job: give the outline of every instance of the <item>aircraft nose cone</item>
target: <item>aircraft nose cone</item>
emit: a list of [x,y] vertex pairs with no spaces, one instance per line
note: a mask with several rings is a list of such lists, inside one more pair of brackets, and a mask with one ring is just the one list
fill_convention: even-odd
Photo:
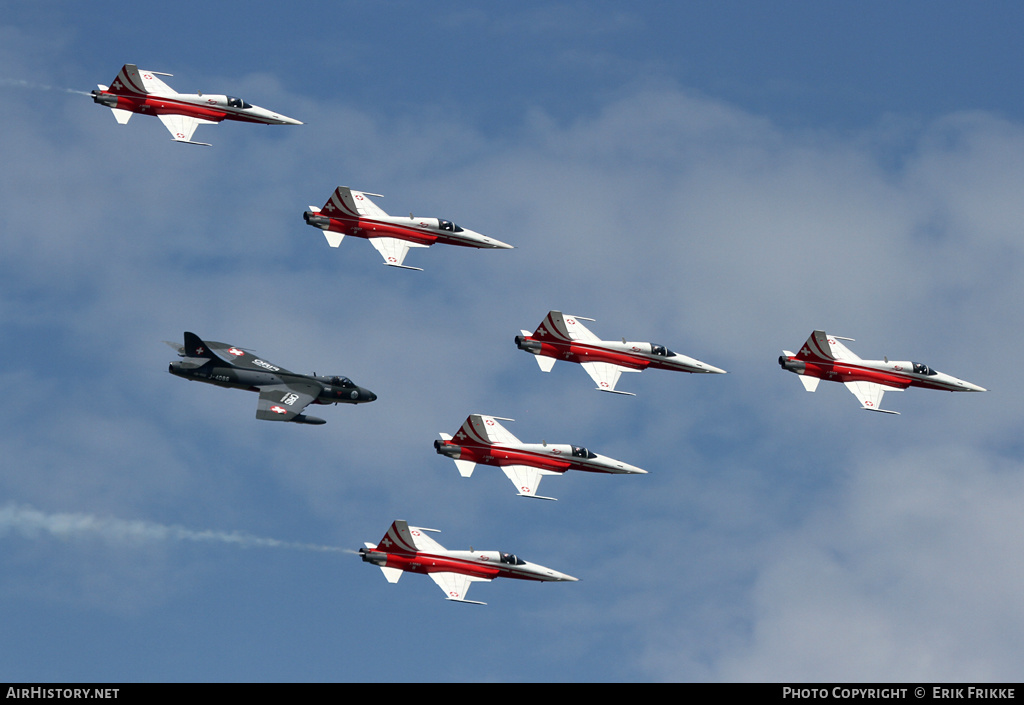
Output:
[[723,374],[727,374],[727,371],[708,364],[702,362],[697,364],[699,365],[698,372],[705,373]]
[[474,231],[465,231],[471,233],[474,238],[485,247],[495,249],[514,249],[514,246],[493,238]]

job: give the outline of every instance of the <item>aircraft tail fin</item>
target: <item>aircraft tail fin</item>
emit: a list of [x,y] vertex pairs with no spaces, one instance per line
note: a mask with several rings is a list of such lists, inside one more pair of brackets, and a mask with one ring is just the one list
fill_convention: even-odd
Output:
[[815,330],[810,335],[796,356],[799,360],[811,360],[834,361],[835,359],[825,331]]
[[406,520],[395,520],[379,543],[378,546],[387,546],[389,551],[396,551],[410,553],[416,553],[417,549],[414,541],[411,535],[409,527]]
[[211,358],[213,357],[204,341],[193,333],[186,331],[184,334],[184,352],[186,357],[201,358]]
[[115,78],[108,90],[112,93],[116,94],[133,95],[144,95],[150,92],[147,89],[137,66],[133,64],[125,64]]
[[813,360],[830,362],[837,361],[851,361],[861,359],[842,343],[838,340],[851,340],[853,339],[829,335],[820,330],[814,330],[796,356],[797,360]]
[[378,217],[387,215],[382,209],[370,200],[368,196],[383,197],[379,194],[372,194],[365,192],[355,191],[345,186],[339,186],[325,204],[322,210],[333,216],[362,217]]
[[170,95],[176,95],[176,92],[160,79],[156,75],[170,76],[170,74],[146,70],[140,70],[135,64],[125,64],[109,88],[109,92],[118,95],[126,95],[139,96],[154,93]]

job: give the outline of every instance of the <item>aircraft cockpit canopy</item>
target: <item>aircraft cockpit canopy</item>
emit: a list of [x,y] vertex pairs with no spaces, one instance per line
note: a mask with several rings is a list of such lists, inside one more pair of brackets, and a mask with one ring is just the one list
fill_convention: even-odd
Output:
[[330,378],[330,384],[333,386],[347,388],[353,386],[351,380],[344,377],[334,376]]
[[462,232],[464,229],[450,221],[444,220],[439,219],[439,228],[446,231],[451,232]]
[[931,369],[925,364],[916,362],[912,362],[913,370],[914,373],[926,375],[934,375],[938,373],[936,371]]
[[500,562],[504,564],[513,565],[524,565],[525,561],[510,553],[500,552]]
[[665,357],[671,357],[675,355],[675,353],[664,346],[652,343],[651,342],[652,354]]
[[571,452],[573,457],[584,458],[593,458],[597,457],[595,453],[591,452],[587,449],[588,448],[576,446],[572,446],[572,450]]
[[227,96],[227,105],[230,107],[242,109],[248,109],[253,107],[252,105],[241,99],[236,97]]

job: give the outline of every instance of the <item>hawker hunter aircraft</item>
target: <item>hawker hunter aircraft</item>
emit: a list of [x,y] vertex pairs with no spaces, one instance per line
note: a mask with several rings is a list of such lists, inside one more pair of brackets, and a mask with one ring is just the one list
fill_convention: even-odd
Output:
[[322,419],[300,413],[311,403],[324,405],[340,403],[353,404],[372,402],[377,398],[375,394],[354,384],[346,377],[307,375],[293,373],[256,357],[252,352],[220,342],[202,340],[193,333],[184,332],[184,347],[168,342],[184,360],[169,363],[169,373],[193,381],[200,381],[219,386],[260,392],[256,415],[257,419],[318,425],[327,423]]
[[360,192],[341,186],[336,189],[322,209],[312,206],[302,214],[306,223],[322,230],[330,246],[337,248],[346,235],[368,239],[383,257],[386,265],[422,272],[421,268],[404,266],[403,261],[410,247],[428,247],[436,243],[487,249],[511,249],[513,246],[473,231],[464,229],[450,221],[435,218],[389,215],[370,200],[368,196],[383,197],[379,194]]
[[210,147],[208,143],[190,141],[198,124],[215,124],[225,120],[282,125],[302,125],[299,121],[248,103],[238,98],[224,95],[177,93],[156,76],[171,76],[172,74],[140,70],[133,64],[125,64],[110,87],[99,84],[98,89],[91,92],[94,102],[110,108],[119,124],[126,124],[133,114],[156,115],[170,132],[174,141]]
[[519,496],[551,500],[555,498],[539,496],[536,492],[543,475],[560,475],[568,470],[618,474],[646,474],[646,470],[591,452],[585,447],[561,444],[524,444],[498,422],[499,417],[474,415],[469,416],[454,437],[441,432],[441,441],[433,441],[437,453],[452,458],[463,477],[470,477],[478,463],[499,466],[517,488]]
[[697,373],[712,373],[725,374],[723,370],[686,356],[675,353],[664,346],[648,342],[602,341],[579,321],[593,319],[565,315],[558,311],[550,311],[534,333],[524,330],[514,339],[518,349],[534,354],[542,371],[549,372],[557,360],[579,363],[597,384],[597,390],[636,396],[629,392],[617,391],[615,387],[621,372],[639,372],[648,368]]
[[814,392],[822,379],[843,383],[860,402],[863,409],[891,414],[900,413],[879,408],[885,391],[903,391],[910,386],[949,391],[967,391],[982,392],[986,389],[932,369],[922,363],[907,361],[863,360],[838,341],[854,339],[827,335],[824,331],[814,330],[798,354],[784,350],[778,361],[782,369],[796,373],[807,391]]
[[473,604],[486,604],[465,599],[470,582],[489,581],[498,577],[537,581],[578,581],[573,577],[523,560],[512,554],[495,551],[477,551],[472,548],[461,551],[448,550],[424,534],[438,530],[408,526],[406,521],[396,520],[377,545],[367,543],[358,552],[363,561],[379,566],[389,583],[396,583],[405,571],[428,574],[442,590],[448,600]]

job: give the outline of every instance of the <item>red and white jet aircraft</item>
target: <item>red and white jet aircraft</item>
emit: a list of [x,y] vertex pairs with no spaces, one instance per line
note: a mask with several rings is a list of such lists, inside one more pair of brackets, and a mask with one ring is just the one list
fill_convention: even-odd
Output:
[[381,194],[374,194],[352,190],[341,185],[335,190],[322,209],[312,206],[302,214],[306,223],[322,230],[330,246],[338,248],[346,234],[367,239],[380,253],[388,266],[421,271],[421,268],[404,266],[403,261],[410,247],[429,247],[436,243],[487,249],[512,249],[513,246],[473,231],[462,228],[450,221],[436,218],[391,216],[370,200],[369,196],[382,198]]
[[900,413],[879,408],[885,391],[903,391],[910,386],[939,390],[984,392],[985,388],[936,371],[921,363],[908,361],[863,360],[838,341],[854,339],[827,335],[824,331],[814,330],[798,354],[785,350],[778,360],[782,369],[796,373],[807,391],[814,393],[821,379],[843,383],[860,402],[863,409],[890,414]]
[[556,498],[539,496],[536,492],[543,475],[559,475],[569,470],[616,474],[647,474],[646,470],[591,452],[585,447],[562,444],[524,444],[499,423],[497,417],[473,414],[468,417],[454,438],[446,433],[440,433],[441,441],[433,441],[437,453],[452,458],[463,477],[471,477],[477,463],[498,466],[517,488],[519,496],[551,500]]
[[210,147],[208,143],[190,141],[198,124],[214,124],[227,120],[267,124],[302,125],[299,121],[248,103],[238,98],[224,95],[179,94],[156,76],[172,76],[172,74],[140,70],[133,64],[125,64],[111,86],[98,85],[99,90],[92,90],[93,102],[110,108],[119,124],[126,124],[134,113],[157,116],[172,135],[173,141]]
[[559,311],[550,311],[534,333],[524,330],[514,339],[518,348],[534,354],[542,371],[549,372],[557,360],[579,363],[597,384],[597,390],[634,396],[636,394],[615,390],[621,372],[639,372],[648,368],[697,373],[712,373],[725,374],[724,370],[674,352],[664,346],[649,342],[603,341],[586,328],[580,321],[593,321],[594,319],[565,315]]
[[500,577],[537,581],[577,581],[577,578],[522,560],[513,554],[495,551],[455,551],[446,549],[424,533],[438,530],[409,526],[405,520],[396,520],[378,544],[365,543],[358,553],[364,562],[379,565],[389,583],[396,583],[405,571],[428,574],[442,590],[448,600],[473,604],[486,604],[465,599],[470,582],[487,581]]

